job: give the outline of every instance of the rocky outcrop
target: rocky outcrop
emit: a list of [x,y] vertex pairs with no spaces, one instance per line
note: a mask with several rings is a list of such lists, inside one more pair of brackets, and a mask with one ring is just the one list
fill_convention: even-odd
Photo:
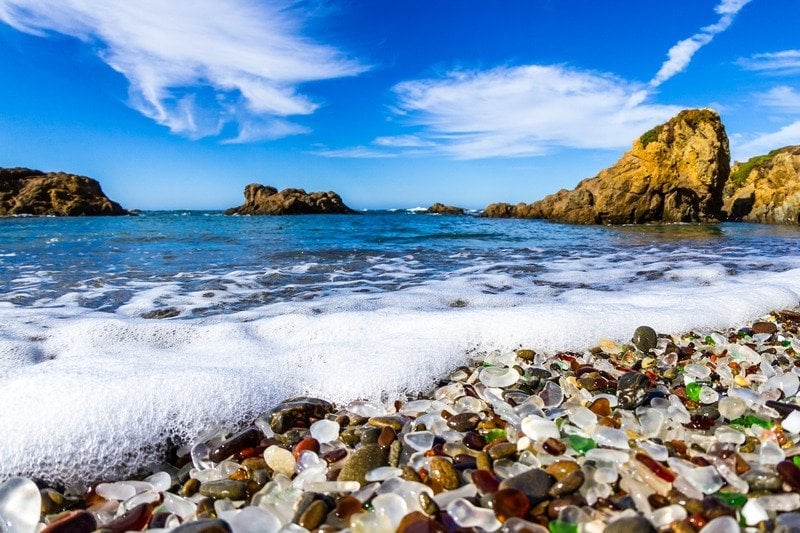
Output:
[[731,170],[731,177],[724,190],[724,208],[729,220],[776,224],[800,224],[800,146],[789,146],[772,151],[765,155],[754,157],[743,163],[736,163]]
[[455,215],[462,215],[466,213],[466,209],[462,208],[448,205],[436,202],[427,209],[428,214]]
[[493,204],[484,209],[483,216],[537,218],[576,224],[618,224],[660,222],[694,222],[719,220],[722,216],[722,191],[729,174],[729,148],[728,139],[718,114],[711,109],[683,111],[669,121],[647,132],[634,142],[631,150],[623,155],[619,161],[596,176],[582,181],[572,190],[562,190],[532,204]]
[[301,189],[285,189],[280,192],[273,187],[254,183],[246,186],[244,190],[245,202],[242,206],[225,210],[226,215],[284,215],[307,214],[351,214],[355,212],[345,205],[339,195],[333,192],[317,192],[307,193]]
[[19,215],[72,216],[124,215],[128,213],[117,203],[110,200],[103,192],[99,183],[95,180],[87,177],[59,172],[53,174],[25,168],[0,168],[0,216]]

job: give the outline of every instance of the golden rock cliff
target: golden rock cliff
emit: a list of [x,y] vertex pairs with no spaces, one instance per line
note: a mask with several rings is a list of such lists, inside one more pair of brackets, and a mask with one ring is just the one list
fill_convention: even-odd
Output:
[[535,218],[577,224],[618,224],[660,222],[698,222],[722,219],[722,192],[729,175],[729,145],[726,133],[718,114],[710,109],[684,110],[669,121],[647,132],[634,142],[631,150],[625,153],[617,163],[601,172],[596,176],[582,181],[572,190],[562,190],[532,204],[492,204],[485,209],[483,216]]
[[800,224],[800,146],[789,146],[772,151],[768,154],[755,157],[743,163],[738,163],[733,166],[730,179],[724,190],[724,209],[730,220],[775,224]]

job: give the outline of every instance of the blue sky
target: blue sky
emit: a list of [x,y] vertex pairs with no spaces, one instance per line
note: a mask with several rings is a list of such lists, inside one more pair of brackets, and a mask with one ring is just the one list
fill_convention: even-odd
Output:
[[85,174],[99,179],[108,195],[130,208],[222,208],[240,204],[243,185],[252,182],[338,192],[355,208],[408,207],[440,201],[478,209],[493,201],[531,201],[593,175],[615,161],[636,136],[686,107],[712,107],[721,113],[731,140],[733,157],[740,159],[800,141],[800,44],[796,28],[800,13],[796,0],[676,0],[650,3],[637,0],[397,1],[285,2],[243,0],[175,2],[164,0],[0,0],[0,166],[20,166]]

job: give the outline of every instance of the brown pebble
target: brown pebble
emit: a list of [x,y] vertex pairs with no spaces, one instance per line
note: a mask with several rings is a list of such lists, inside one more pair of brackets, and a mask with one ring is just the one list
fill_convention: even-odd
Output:
[[299,460],[301,453],[305,451],[311,451],[315,453],[319,453],[320,449],[320,444],[315,438],[311,437],[306,437],[301,440],[294,446],[293,453],[295,460]]
[[200,483],[196,478],[191,478],[179,489],[179,495],[186,497],[189,497],[197,493],[200,487]]
[[487,470],[491,470],[491,462],[488,454],[484,452],[481,452],[475,455],[476,461],[476,465],[477,469]]
[[134,507],[122,515],[116,518],[103,526],[103,530],[108,530],[115,533],[121,533],[129,531],[140,531],[146,527],[151,517],[151,510],[150,505],[145,502]]
[[493,460],[497,460],[502,459],[513,456],[517,452],[517,448],[516,444],[512,443],[505,442],[501,442],[492,446],[488,450],[489,455]]
[[547,504],[547,514],[550,519],[554,519],[558,518],[562,509],[569,506],[581,507],[585,505],[586,503],[585,499],[578,494],[574,494],[544,502],[542,502]]
[[607,398],[601,397],[595,400],[588,405],[588,409],[594,413],[599,416],[610,416],[612,411],[611,410],[610,402]]
[[783,481],[791,487],[795,491],[800,490],[800,470],[791,460],[784,460],[777,464],[776,468],[777,472]]
[[479,469],[480,470],[474,470],[471,474],[471,480],[481,494],[491,494],[497,491],[499,488],[500,481],[491,471]]
[[514,488],[507,488],[495,492],[492,498],[493,508],[495,514],[500,522],[504,522],[510,518],[515,517],[524,518],[530,509],[530,501],[524,493]]
[[337,462],[343,459],[347,456],[347,450],[344,448],[337,448],[330,451],[323,455],[322,457],[329,465]]
[[444,526],[419,511],[415,511],[403,517],[397,529],[397,533],[444,533],[446,530]]
[[216,462],[220,462],[230,456],[242,451],[243,449],[258,446],[263,436],[260,430],[254,428],[250,428],[237,434],[223,442],[209,453],[209,460]]
[[583,484],[585,480],[585,476],[582,470],[578,470],[566,476],[562,479],[558,481],[550,488],[549,495],[554,498],[556,498],[570,494],[578,490]]
[[254,472],[258,470],[266,470],[268,467],[262,455],[261,457],[251,457],[246,459],[242,461],[241,466],[247,469],[250,473]]
[[555,456],[559,456],[565,453],[566,449],[566,444],[560,440],[551,437],[542,442],[542,448],[549,454]]
[[389,426],[382,427],[382,429],[377,441],[377,444],[382,448],[388,448],[397,438],[397,433],[393,428]]
[[353,514],[363,512],[361,501],[350,495],[339,498],[336,502],[335,515],[341,520],[347,522]]
[[312,530],[318,527],[324,520],[327,514],[327,508],[322,500],[316,500],[308,506],[299,518],[297,524],[309,530]]
[[486,442],[485,438],[481,435],[473,431],[471,431],[466,433],[462,440],[463,444],[467,447],[474,450],[482,450],[486,446]]
[[460,482],[458,473],[449,460],[438,456],[429,458],[429,472],[431,480],[439,484],[443,488],[447,490],[454,490],[460,486]]
[[41,533],[78,533],[94,531],[97,527],[97,523],[95,517],[89,512],[81,510],[82,511],[74,511],[67,513],[63,516],[42,529]]
[[464,432],[470,431],[475,429],[480,421],[480,416],[476,413],[461,413],[451,417],[447,422],[448,426],[455,431]]
[[390,427],[396,431],[401,431],[407,419],[397,416],[380,416],[378,417],[373,417],[368,419],[368,424],[373,427],[379,428]]
[[402,472],[401,476],[404,480],[408,481],[421,482],[422,480],[418,473],[409,465],[402,466]]
[[754,334],[769,334],[771,335],[777,333],[778,329],[776,324],[772,322],[760,321],[753,324],[751,328]]
[[544,470],[558,481],[565,479],[569,475],[581,470],[580,464],[570,460],[559,460],[547,466]]
[[535,351],[528,349],[519,349],[515,351],[516,356],[525,361],[533,360],[535,356]]

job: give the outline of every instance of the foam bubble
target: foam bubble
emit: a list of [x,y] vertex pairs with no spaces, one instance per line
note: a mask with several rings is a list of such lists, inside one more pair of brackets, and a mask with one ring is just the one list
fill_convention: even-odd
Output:
[[[158,449],[171,436],[189,440],[214,423],[228,428],[256,416],[286,397],[308,393],[342,403],[359,398],[387,400],[428,390],[444,374],[467,359],[476,350],[509,350],[522,345],[542,351],[586,349],[602,338],[627,340],[636,326],[647,323],[663,333],[735,325],[776,308],[797,306],[800,290],[800,268],[783,272],[729,276],[692,274],[691,278],[708,280],[707,284],[660,281],[613,291],[576,287],[555,292],[550,286],[534,292],[523,279],[497,273],[477,272],[382,294],[331,296],[308,302],[282,302],[235,313],[174,320],[145,320],[129,314],[140,309],[135,298],[112,314],[75,305],[39,308],[0,304],[0,320],[9,327],[0,332],[0,426],[8,429],[0,441],[0,476],[19,474],[60,481],[92,480],[130,474],[157,458]],[[165,285],[142,288],[146,300],[171,293],[175,288]],[[450,307],[455,299],[464,299],[467,307]]]

